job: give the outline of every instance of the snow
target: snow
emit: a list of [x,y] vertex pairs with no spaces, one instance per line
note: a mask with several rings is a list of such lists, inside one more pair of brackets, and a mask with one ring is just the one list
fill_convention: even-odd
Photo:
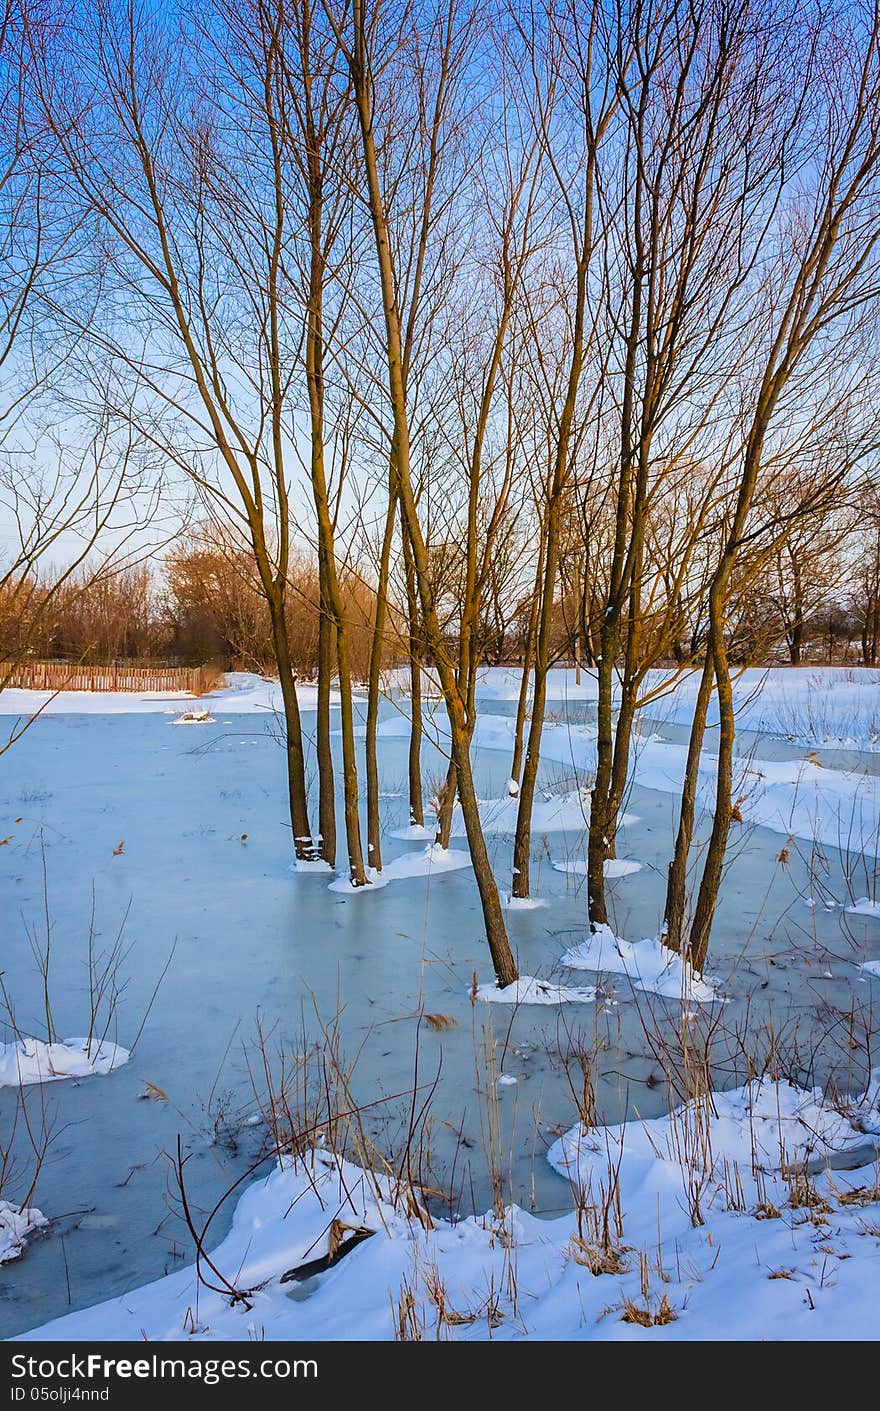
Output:
[[[531,822],[531,832],[582,832],[589,826],[589,789],[583,788],[557,793],[547,790],[538,793],[534,799]],[[490,836],[514,835],[516,828],[519,803],[518,797],[505,796],[479,800],[479,811],[484,833]],[[390,836],[404,840],[418,840],[434,838],[435,828],[409,825],[390,830]],[[460,837],[467,835],[460,808],[457,804],[452,815],[451,836]],[[624,827],[636,821],[632,815],[624,814],[619,826]],[[486,746],[481,732],[478,742],[482,748]],[[491,744],[488,748],[503,748]]]
[[[589,671],[582,671],[580,684],[577,683],[574,669],[562,667],[548,669],[546,683],[547,701],[593,701],[597,699],[597,685],[595,675]],[[519,699],[522,672],[519,667],[494,667],[480,670],[476,687],[477,700],[490,701],[514,701]],[[532,683],[529,684],[529,701],[532,695]]]
[[[45,707],[44,714],[89,714],[112,715],[117,714],[170,713],[179,717],[178,723],[207,723],[203,720],[183,719],[190,714],[203,715],[206,709],[218,714],[244,714],[254,712],[276,712],[283,708],[278,681],[249,673],[227,673],[223,687],[195,698],[190,692],[100,692],[62,691],[57,693],[10,688],[0,691],[0,716],[29,716]],[[314,710],[317,702],[317,685],[297,682],[297,698],[302,710]],[[194,701],[198,702],[197,710],[181,709]],[[338,692],[332,691],[331,702],[338,704]]]
[[[502,1213],[461,1219],[419,1218],[415,1193],[387,1176],[372,1173],[327,1151],[314,1151],[298,1166],[285,1159],[240,1196],[229,1234],[211,1254],[212,1266],[240,1297],[199,1285],[194,1266],[23,1334],[25,1341],[392,1340],[403,1308],[407,1307],[414,1336],[447,1340],[875,1340],[880,1271],[873,1167],[859,1161],[867,1097],[846,1113],[831,1107],[820,1093],[765,1079],[679,1106],[663,1118],[569,1131],[551,1146],[547,1159],[581,1196],[581,1210],[543,1221],[512,1205]],[[373,1232],[329,1270],[299,1283],[282,1277],[328,1250],[332,1222],[344,1238],[353,1229]],[[849,1151],[855,1170],[822,1170],[825,1160]],[[815,1163],[814,1175],[804,1178],[803,1160]]]
[[[772,735],[802,744],[822,747],[837,746],[871,751],[880,747],[880,671],[862,668],[812,666],[800,668],[749,668],[737,674],[733,684],[737,729]],[[690,720],[700,673],[687,673],[656,706],[656,714],[668,720],[686,724]],[[665,673],[653,672],[648,677],[648,688],[661,683]],[[717,703],[713,698],[708,717],[710,726],[717,722]]]
[[[830,846],[867,850],[876,840],[880,802],[880,776],[826,767],[812,754],[793,760],[770,760],[760,755],[760,745],[755,758],[738,761],[735,777],[736,796],[744,823],[763,826],[777,833]],[[753,728],[815,746],[833,738],[814,718],[821,705],[830,701],[843,735],[833,741],[867,749],[880,748],[880,672],[828,668],[808,671],[743,671],[734,684],[739,728]],[[653,735],[634,740],[631,763],[633,781],[645,788],[680,796],[688,746]],[[595,726],[546,721],[542,734],[541,759],[590,778],[596,765]],[[586,828],[589,818],[589,787],[536,801],[532,827],[535,832]],[[648,712],[682,724],[690,719],[699,673],[688,672],[676,679],[672,673],[650,672],[645,691],[666,684],[672,693],[655,701]],[[475,747],[513,753],[514,721],[508,717],[482,713],[477,719],[473,739]],[[508,833],[515,831],[516,799],[485,800],[480,808],[487,832]],[[699,766],[698,803],[712,809],[718,757],[706,749]],[[401,714],[382,723],[379,734],[394,738],[408,734],[408,720]],[[784,726],[793,702],[806,713],[807,724],[800,735]],[[857,710],[877,718],[877,735],[871,723],[846,731],[847,712]],[[495,694],[484,694],[483,699],[510,699],[506,677],[488,680]],[[431,720],[438,741],[448,739],[448,726],[441,708]],[[582,699],[590,699],[588,677],[582,681]]]
[[606,859],[603,865],[604,876],[609,879],[614,879],[631,875],[641,870],[641,863],[630,859],[613,859]]
[[[612,880],[631,875],[641,870],[642,863],[628,859],[606,859],[603,865],[604,874],[607,879]],[[588,869],[586,860],[573,858],[572,859],[554,860],[552,865],[555,871],[576,875],[586,876]]]
[[[519,700],[522,669],[516,666],[482,667],[478,673],[476,688],[476,700],[503,702]],[[576,674],[573,668],[555,667],[548,670],[546,684],[547,699],[551,702],[596,700],[597,694],[596,677],[589,670],[582,671],[580,684],[576,684]],[[409,694],[409,665],[405,668],[396,668],[385,675],[387,688]],[[422,669],[422,694],[429,699],[438,699],[442,696],[438,680],[430,671]],[[529,696],[531,701],[532,687],[530,683]]]
[[504,909],[511,911],[526,911],[547,908],[550,904],[549,899],[529,896],[521,898],[505,893],[502,897],[502,905]]
[[0,1087],[9,1086],[13,1087],[107,1074],[128,1062],[130,1056],[127,1049],[106,1040],[101,1043],[94,1039],[72,1038],[59,1042],[48,1043],[34,1038],[26,1037],[0,1045]]
[[502,988],[493,983],[478,985],[475,998],[481,1002],[518,1005],[556,1005],[570,1003],[591,1003],[596,999],[595,987],[581,988],[571,988],[527,975],[521,975],[518,980]]
[[569,968],[626,975],[636,990],[690,1002],[711,1003],[721,999],[716,980],[696,975],[677,953],[669,949],[657,938],[643,940],[637,943],[629,943],[614,935],[608,926],[599,926],[588,938],[566,951],[561,958],[561,964]]
[[404,855],[385,863],[381,871],[372,868],[368,869],[369,884],[362,886],[353,886],[348,876],[338,878],[328,886],[328,890],[352,895],[364,895],[382,888],[395,881],[467,868],[472,865],[469,851],[446,849],[436,844],[431,844],[423,851]]
[[[532,833],[584,831],[589,825],[589,792],[584,789],[555,794],[548,791],[537,795],[533,804],[531,827]],[[510,796],[479,801],[479,809],[484,831],[487,835],[511,835],[515,834],[519,800]],[[453,817],[452,832],[454,836],[464,836],[465,830],[460,808],[456,807]]]
[[[735,675],[733,686],[738,728],[772,735],[810,745],[836,745],[869,750],[880,748],[880,671],[861,667],[748,668]],[[659,669],[647,673],[643,695],[661,692],[648,708],[647,715],[672,722],[688,724],[690,720],[701,674],[699,670],[674,671]],[[547,701],[592,702],[598,697],[596,675],[590,670],[582,670],[580,685],[572,668],[557,668],[548,672]],[[519,668],[487,668],[479,674],[476,697],[484,701],[512,701],[518,699],[521,676]],[[717,705],[713,698],[707,719],[710,727],[717,723]]]
[[0,1199],[0,1266],[20,1258],[24,1251],[29,1238],[40,1229],[48,1226],[49,1222],[39,1209],[32,1207],[23,1208]]
[[[552,1169],[592,1194],[584,1209],[548,1221],[519,1210],[423,1227],[391,1183],[327,1152],[315,1153],[309,1172],[286,1163],[246,1189],[215,1259],[231,1281],[250,1290],[246,1306],[200,1288],[192,1267],[27,1334],[39,1338],[390,1338],[394,1331],[392,1307],[408,1280],[428,1336],[511,1339],[875,1338],[880,1276],[880,1192],[876,1192],[877,1082],[846,1112],[812,1091],[764,1079],[642,1121],[633,1102],[628,1123],[570,1130],[549,1148]],[[783,835],[864,852],[871,867],[880,803],[878,776],[824,766],[815,756],[773,761],[759,739],[751,757],[736,764],[742,818]],[[875,750],[878,672],[743,672],[735,686],[739,725],[817,748],[832,741]],[[624,977],[624,987],[693,1005],[725,1002],[716,978],[694,976],[657,936],[630,944],[605,928],[564,952],[568,969]],[[280,709],[278,684],[242,673],[209,697],[70,693],[51,699],[47,714],[155,714],[173,756],[193,745],[163,727],[209,711],[213,720]],[[596,763],[594,727],[548,719],[541,756],[569,782],[537,795],[533,832],[583,831],[589,821],[589,779]],[[0,1087],[106,1074],[129,1060],[126,1050],[107,1042],[89,1057],[82,1038],[51,1045],[30,1038],[0,1046]],[[162,835],[166,850],[147,875],[154,886],[181,839],[215,825],[207,813],[187,819],[186,834],[158,813],[117,831],[116,815],[86,824],[90,846],[95,826],[121,896],[129,895],[137,843]],[[435,848],[433,827],[409,824],[390,836],[424,846],[388,861],[368,887],[354,889],[323,862],[295,863],[296,872],[320,872],[340,896],[378,891],[392,882],[470,867],[468,852]],[[479,984],[473,999],[512,1007],[592,1003],[604,992],[525,974],[510,988]],[[614,1272],[592,1273],[585,1231],[611,1170],[618,1174],[623,1231]],[[632,762],[635,784],[675,798],[681,787],[686,745],[647,734],[635,742]],[[337,1266],[304,1286],[279,1282],[289,1268],[324,1251],[332,1217],[377,1231]],[[480,808],[487,835],[510,836],[519,804],[505,780],[510,761],[500,757]],[[44,1215],[0,1200],[0,1260],[19,1256],[29,1235],[47,1224]],[[638,1264],[643,1253],[650,1266],[650,1308],[666,1293],[676,1320],[648,1329],[620,1320],[625,1298],[643,1305]],[[243,784],[243,804],[229,806],[222,825],[238,862],[251,860],[237,839],[264,823]],[[513,720],[484,713],[477,719],[474,748],[512,753]],[[688,674],[648,714],[684,724],[692,707],[696,678]],[[479,1311],[459,1322],[439,1325],[432,1270],[446,1284],[449,1306],[463,1313],[484,1308],[488,1288],[499,1290],[497,1320]],[[553,676],[550,700],[594,700],[595,677],[559,669]],[[494,669],[481,675],[480,701],[513,701],[519,691],[519,672]],[[880,977],[880,959],[856,963],[851,953],[830,956],[839,986]],[[44,693],[9,691],[0,694],[0,714],[27,715],[50,697]],[[817,1210],[798,1202],[792,1161],[810,1163]],[[717,760],[706,750],[700,765],[699,802],[711,807]],[[511,1102],[529,1106],[527,1064],[519,1076],[501,1071],[498,1089],[523,1084]],[[279,849],[259,861],[263,877],[283,877],[289,855]],[[642,903],[658,863],[646,845],[643,882],[624,893]],[[863,896],[844,909],[855,918],[880,919],[880,904]],[[632,876],[643,864],[624,857],[605,864],[608,878]],[[564,905],[557,898],[504,899],[513,911]],[[404,738],[409,722],[401,714],[381,722],[380,737]],[[202,899],[196,884],[181,929],[198,929]],[[555,871],[584,875],[581,846],[571,860],[553,862]],[[24,874],[26,840],[21,838],[3,856]],[[67,800],[59,798],[56,823],[73,836]],[[273,835],[280,832],[277,798],[266,786]],[[449,973],[459,998],[472,966]],[[315,688],[299,685],[301,707],[314,709]],[[624,923],[641,935],[655,924],[654,916]],[[298,897],[324,895],[324,886],[304,881]],[[40,1203],[57,1212],[70,1206],[37,1193]],[[407,906],[406,890],[393,900],[395,921]],[[9,820],[23,811],[10,785]],[[432,718],[438,737],[446,733],[442,707]],[[121,861],[110,849],[124,835],[129,844]],[[528,967],[550,971],[546,949]],[[855,1169],[820,1169],[839,1156]],[[94,1084],[100,1104],[118,1090]],[[422,911],[424,889],[413,888],[413,910]],[[692,1223],[696,1188],[704,1224]],[[86,1089],[58,1097],[67,1103],[88,1094]],[[265,931],[255,927],[254,948],[265,944]],[[502,1032],[518,1016],[501,1012]],[[457,810],[452,832],[464,833]],[[491,974],[482,950],[475,961]]]
[[[618,1155],[622,1146],[630,1175],[649,1167],[655,1190],[666,1185],[671,1166],[686,1174],[694,1166],[715,1195],[723,1194],[725,1180],[736,1163],[747,1199],[754,1204],[760,1197],[760,1175],[788,1172],[815,1162],[818,1168],[831,1156],[865,1148],[865,1133],[880,1129],[876,1083],[843,1112],[826,1101],[821,1089],[803,1090],[786,1081],[764,1077],[723,1093],[712,1093],[678,1107],[662,1117],[588,1130],[578,1124],[556,1141],[547,1154],[551,1165],[578,1187],[586,1190],[605,1169],[609,1150]],[[699,1140],[699,1156],[694,1149],[694,1137]]]
[[[828,768],[808,756],[793,760],[770,760],[758,757],[736,763],[735,790],[743,822],[763,826],[786,837],[795,837],[829,846],[866,850],[876,841],[880,803],[880,776]],[[633,780],[641,787],[680,796],[684,779],[687,745],[653,738],[635,740],[631,763]],[[589,726],[551,724],[545,726],[542,737],[542,759],[591,776],[595,768],[595,730]],[[576,811],[581,811],[581,827],[585,827],[589,817],[588,789],[564,796],[567,802],[557,810],[549,803],[545,813],[560,818],[555,824],[537,810],[532,831],[575,826]],[[473,740],[480,748],[513,751],[513,721],[500,717],[478,718]],[[699,767],[698,802],[711,810],[716,780],[717,756],[704,750]],[[515,813],[515,801],[507,800],[511,812]]]
[[880,901],[876,901],[864,896],[851,905],[845,908],[848,913],[857,915],[868,916],[880,921]]
[[436,826],[432,827],[411,823],[404,827],[390,830],[388,835],[396,839],[408,841],[432,841],[436,833]]

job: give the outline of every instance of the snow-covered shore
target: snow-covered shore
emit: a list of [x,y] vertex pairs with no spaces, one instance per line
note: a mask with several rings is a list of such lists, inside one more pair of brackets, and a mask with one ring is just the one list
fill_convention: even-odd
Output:
[[[10,688],[0,691],[0,716],[30,716],[41,710],[48,714],[166,714],[177,716],[194,710],[198,713],[210,708],[211,713],[243,714],[273,712],[282,708],[280,688],[277,681],[251,673],[229,673],[222,687],[198,697],[188,692],[136,692],[39,691]],[[297,696],[302,710],[315,710],[317,701],[317,685],[297,682]],[[332,691],[331,703],[338,704],[338,692]]]
[[[847,1109],[836,1110],[820,1095],[766,1079],[677,1108],[665,1118],[610,1127],[572,1128],[549,1150],[549,1161],[570,1180],[576,1208],[568,1215],[543,1221],[518,1208],[455,1221],[416,1214],[413,1192],[325,1151],[315,1151],[305,1168],[285,1160],[240,1197],[229,1234],[211,1255],[211,1281],[221,1292],[200,1284],[193,1265],[97,1306],[68,1315],[24,1335],[24,1340],[383,1340],[398,1336],[474,1340],[874,1339],[877,1335],[876,1310],[880,1289],[880,1234],[874,1154],[880,1126],[876,1085]],[[326,1270],[299,1280],[297,1268],[341,1248],[358,1232],[362,1237]]]

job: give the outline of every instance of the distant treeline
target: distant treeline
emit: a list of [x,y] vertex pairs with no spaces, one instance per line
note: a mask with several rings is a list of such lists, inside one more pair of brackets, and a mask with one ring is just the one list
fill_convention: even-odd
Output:
[[[274,674],[276,663],[267,606],[254,581],[252,565],[244,551],[196,537],[166,553],[162,562],[95,574],[88,566],[65,580],[46,606],[53,580],[6,582],[0,595],[0,658],[10,660],[25,655],[41,660],[68,660],[100,664],[118,662],[167,662],[185,666],[216,662],[225,669]],[[293,663],[298,676],[313,679],[317,671],[318,633],[321,607],[317,567],[304,554],[296,558],[289,572],[288,620]],[[367,675],[376,593],[352,573],[345,582],[353,662],[360,680]]]
[[[224,669],[274,674],[277,668],[268,609],[248,551],[205,529],[168,551],[158,562],[96,573],[88,565],[56,585],[52,577],[9,579],[0,586],[0,659],[60,660],[93,663],[166,663],[190,667],[214,662]],[[730,603],[731,653],[740,664],[843,662],[877,665],[880,646],[880,531],[870,517],[855,524],[850,514],[844,527],[804,536],[803,545],[792,536],[760,572],[745,575]],[[585,575],[575,553],[563,554],[551,641],[553,660],[593,666],[597,657],[604,590],[601,580]],[[287,610],[293,667],[300,678],[317,678],[321,605],[317,562],[302,550],[289,568]],[[520,663],[526,648],[531,603],[502,582],[481,616],[479,637],[483,661]],[[340,573],[348,621],[354,680],[367,681],[377,595],[368,566]],[[447,604],[446,638],[455,648],[458,587],[455,545],[444,544],[431,557],[437,595]],[[704,622],[683,608],[678,632],[664,658],[668,665],[701,660]],[[409,659],[405,604],[390,602],[384,621],[384,666],[403,664]],[[431,654],[414,642],[426,664]]]

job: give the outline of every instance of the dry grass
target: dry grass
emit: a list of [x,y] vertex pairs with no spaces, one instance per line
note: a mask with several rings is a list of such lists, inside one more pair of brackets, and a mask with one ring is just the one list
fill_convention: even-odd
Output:
[[606,1274],[619,1275],[628,1271],[629,1265],[625,1258],[626,1249],[588,1242],[578,1235],[573,1235],[569,1244],[570,1253],[575,1262],[588,1269],[595,1276]]
[[624,1299],[622,1305],[621,1321],[638,1325],[645,1328],[665,1325],[677,1320],[678,1314],[669,1301],[668,1297],[664,1292],[655,1310],[648,1306],[642,1307],[629,1297]]
[[876,1182],[871,1186],[861,1186],[846,1190],[836,1190],[835,1195],[838,1203],[842,1206],[865,1206],[880,1202],[880,1182]]
[[444,1031],[457,1026],[458,1021],[451,1016],[438,1013],[426,1013],[423,1017],[429,1028],[435,1031]]
[[809,1176],[801,1166],[789,1170],[784,1173],[788,1181],[789,1187],[788,1205],[793,1209],[804,1210],[808,1218],[816,1224],[826,1223],[826,1217],[833,1212],[833,1206],[822,1196]]

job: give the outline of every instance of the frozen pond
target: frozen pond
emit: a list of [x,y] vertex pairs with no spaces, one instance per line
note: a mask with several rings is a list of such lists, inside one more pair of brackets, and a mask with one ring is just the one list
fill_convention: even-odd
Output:
[[[0,1268],[0,1335],[6,1336],[156,1278],[192,1254],[167,1157],[183,1139],[191,1201],[206,1211],[258,1154],[262,1131],[245,1120],[254,1110],[247,1070],[258,1018],[272,1045],[296,1046],[303,1026],[312,1038],[339,1009],[344,1048],[359,1055],[354,1085],[359,1101],[374,1103],[369,1124],[378,1144],[391,1152],[405,1133],[416,1055],[417,1011],[450,1015],[458,1024],[441,1032],[420,1027],[419,1080],[438,1080],[432,1106],[430,1182],[466,1212],[492,1202],[482,1149],[476,1054],[491,1023],[513,1083],[499,1092],[512,1198],[544,1215],[569,1207],[569,1187],[544,1161],[546,1147],[575,1114],[559,1054],[576,1028],[604,1040],[598,1096],[604,1122],[664,1111],[668,1097],[645,1031],[662,1002],[635,1004],[625,977],[614,977],[609,1000],[590,1005],[492,1010],[469,1002],[472,975],[491,979],[475,884],[469,870],[397,881],[371,894],[351,897],[328,891],[326,875],[291,872],[282,754],[266,716],[218,712],[213,725],[173,729],[170,715],[59,715],[42,719],[3,760],[0,787],[4,929],[2,970],[22,1030],[40,1034],[40,993],[25,926],[40,928],[43,905],[41,835],[44,843],[53,934],[52,987],[58,1032],[83,1033],[85,953],[93,880],[101,944],[110,944],[129,906],[118,1041],[130,1045],[172,946],[174,957],[130,1064],[107,1077],[55,1084],[43,1090],[56,1132],[36,1201],[57,1223],[52,1235],[34,1241],[22,1261]],[[877,996],[880,982],[866,978],[856,963],[880,955],[880,923],[822,904],[848,898],[840,855],[827,845],[811,864],[822,873],[822,887],[810,885],[811,845],[804,840],[779,863],[785,837],[759,827],[742,829],[735,843],[709,964],[726,994],[725,1030],[758,1028],[771,1014],[802,1083],[823,1079],[832,1067],[841,1082],[863,1083],[866,1054],[845,1041],[843,1014]],[[586,985],[594,977],[557,968],[563,949],[585,935],[583,879],[551,864],[584,855],[582,830],[534,834],[533,890],[551,905],[510,915],[510,935],[523,971]],[[657,933],[676,797],[635,784],[618,850],[642,869],[613,883],[614,930],[631,941]],[[386,831],[406,823],[406,738],[389,736],[380,741]],[[503,797],[510,768],[506,752],[481,748],[476,754],[478,788],[483,798]],[[739,747],[769,759],[800,759],[805,747],[744,735]],[[575,787],[578,770],[547,762],[541,783],[556,793]],[[497,834],[489,842],[502,891],[509,883],[511,839]],[[838,753],[832,767],[876,770],[877,756]],[[590,703],[551,707],[563,721],[588,722]],[[426,744],[424,778],[440,777],[445,760]],[[234,1197],[212,1225],[211,1244],[229,1227]],[[422,846],[386,839],[385,860]],[[165,1091],[168,1101],[142,1101],[143,1079]],[[0,1121],[9,1122],[14,1096],[0,1089]],[[832,1034],[811,1068],[812,1041],[819,1032]],[[488,701],[482,711],[509,717],[512,703]],[[684,727],[656,725],[666,739],[683,738]],[[734,1081],[733,1059],[719,1085]]]

